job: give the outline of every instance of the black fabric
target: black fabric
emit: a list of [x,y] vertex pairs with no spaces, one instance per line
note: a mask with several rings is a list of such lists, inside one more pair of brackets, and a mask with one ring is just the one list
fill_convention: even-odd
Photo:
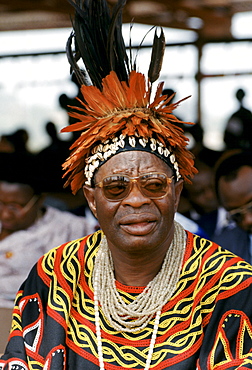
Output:
[[[152,370],[193,370],[236,369],[240,366],[244,369],[252,369],[252,267],[241,259],[207,240],[188,232],[186,252],[179,280],[174,294],[163,306],[152,363]],[[80,369],[99,370],[95,328],[92,282],[92,275],[94,260],[103,232],[99,231],[86,239],[73,241],[52,250],[40,260],[22,286],[17,296],[10,339],[5,353],[0,361],[0,369],[7,370],[9,365],[19,369],[40,370],[45,368],[49,370],[75,370]],[[103,351],[106,370],[134,369],[143,370],[153,329],[154,318],[144,330],[131,334],[125,334],[116,331],[109,325],[101,309],[100,314]],[[128,287],[118,283],[118,291],[130,301],[139,293],[139,287]]]

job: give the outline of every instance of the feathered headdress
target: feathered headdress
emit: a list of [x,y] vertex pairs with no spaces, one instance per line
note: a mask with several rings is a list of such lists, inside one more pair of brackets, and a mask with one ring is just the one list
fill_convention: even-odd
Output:
[[[162,159],[167,158],[177,173],[177,179],[180,177],[189,182],[196,170],[193,165],[193,155],[186,149],[187,139],[183,134],[183,130],[175,124],[181,122],[172,113],[181,101],[173,104],[168,103],[173,98],[162,95],[163,83],[159,83],[153,102],[150,101],[152,85],[159,77],[165,48],[165,40],[162,28],[159,35],[155,32],[149,69],[147,78],[142,74],[136,71],[136,64],[132,57],[128,57],[122,34],[122,10],[127,0],[119,0],[111,12],[106,0],[69,0],[75,9],[74,31],[70,36],[67,43],[67,54],[71,69],[75,74],[80,86],[82,98],[78,98],[81,106],[75,108],[69,115],[77,119],[77,123],[65,127],[62,131],[66,132],[81,131],[81,135],[71,147],[72,153],[63,166],[66,171],[64,176],[69,176],[66,185],[71,184],[72,192],[76,193],[85,183],[89,184],[97,167],[112,155],[117,153],[118,149],[125,145],[124,138],[138,138],[139,143],[144,147],[148,144],[154,154],[160,155]],[[83,67],[79,67],[78,62],[82,59]],[[72,46],[74,40],[74,52]]]

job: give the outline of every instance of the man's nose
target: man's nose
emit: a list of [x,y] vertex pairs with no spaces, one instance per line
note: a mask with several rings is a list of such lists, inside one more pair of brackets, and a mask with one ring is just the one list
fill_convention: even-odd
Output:
[[247,231],[248,229],[251,230],[252,228],[252,211],[250,210],[251,211],[247,211],[243,216],[243,218],[240,226]]
[[1,220],[5,220],[7,219],[12,218],[12,214],[10,210],[8,209],[9,208],[4,206],[1,211],[0,214],[0,218]]
[[131,205],[133,207],[139,207],[144,204],[149,204],[151,201],[151,199],[145,196],[140,189],[140,187],[136,179],[131,183],[131,188],[129,193],[128,195],[122,202],[125,204]]

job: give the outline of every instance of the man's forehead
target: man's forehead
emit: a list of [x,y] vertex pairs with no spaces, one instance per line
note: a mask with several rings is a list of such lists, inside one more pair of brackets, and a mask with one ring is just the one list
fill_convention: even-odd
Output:
[[33,191],[31,187],[27,184],[24,184],[16,182],[10,182],[1,180],[0,183],[0,191],[6,191],[21,192],[25,192],[29,193]]
[[130,173],[133,171],[138,171],[144,173],[146,172],[161,171],[168,174],[168,175],[172,174],[172,169],[161,159],[154,154],[144,151],[134,150],[132,151],[127,151],[116,154],[104,163],[98,170],[99,173],[105,173],[109,171],[113,173],[121,172]]
[[[252,179],[252,167],[247,165],[243,165],[245,166],[241,166],[234,174],[231,173],[230,175],[221,177],[220,179],[220,183],[227,183],[234,184],[245,181],[246,182]],[[252,182],[250,182],[250,183],[252,187]]]
[[226,179],[223,177],[220,178],[219,183],[219,195],[224,207],[228,209],[231,209],[239,207],[252,199],[252,167],[248,166],[244,166],[237,172],[237,176],[230,179]]
[[247,165],[244,166],[243,166],[239,169],[238,173],[238,177],[245,176],[250,178],[252,175],[252,167]]

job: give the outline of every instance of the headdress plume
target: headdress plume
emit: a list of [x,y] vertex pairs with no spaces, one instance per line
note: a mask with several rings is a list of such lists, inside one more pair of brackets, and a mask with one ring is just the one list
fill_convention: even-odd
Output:
[[[148,78],[135,70],[136,63],[129,59],[122,35],[122,13],[126,0],[119,0],[111,10],[106,0],[69,0],[75,9],[74,30],[67,41],[67,54],[71,69],[79,82],[82,98],[78,98],[80,103],[80,107],[74,107],[70,115],[75,118],[77,122],[63,129],[64,132],[81,131],[81,135],[71,147],[72,153],[63,166],[66,171],[64,176],[69,176],[66,185],[71,184],[72,190],[75,194],[83,186],[90,172],[85,169],[93,148],[108,139],[112,139],[121,134],[125,137],[135,136],[147,139],[155,137],[161,146],[170,146],[175,155],[179,154],[177,160],[180,173],[183,178],[189,181],[195,170],[191,153],[186,149],[187,139],[183,134],[183,130],[176,125],[179,121],[172,113],[180,102],[169,104],[170,98],[162,95],[163,83],[159,84],[153,101],[151,103],[151,92],[153,83],[158,79],[161,69],[165,46],[165,37],[161,27],[159,33],[155,31],[148,73]],[[80,59],[83,63],[83,67],[79,67]]]

